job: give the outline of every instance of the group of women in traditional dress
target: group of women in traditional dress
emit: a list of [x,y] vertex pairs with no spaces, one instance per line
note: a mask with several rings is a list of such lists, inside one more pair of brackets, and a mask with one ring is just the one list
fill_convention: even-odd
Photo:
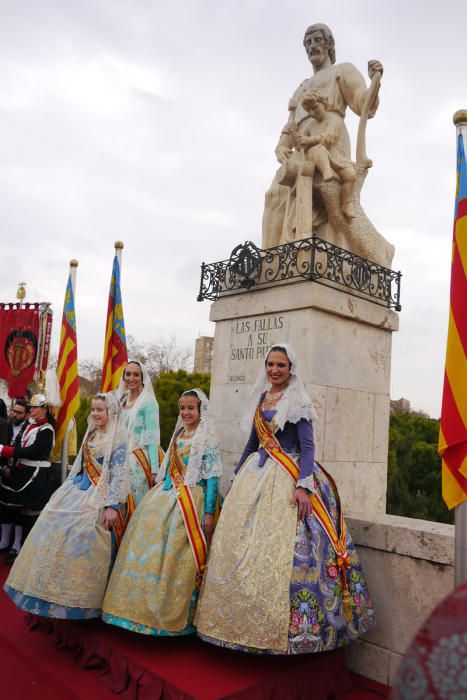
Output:
[[373,627],[374,614],[358,558],[345,523],[335,482],[314,459],[313,421],[316,413],[301,380],[297,355],[288,344],[272,346],[251,394],[251,400],[243,421],[251,433],[223,504],[219,509],[219,478],[222,472],[221,457],[208,400],[200,389],[187,389],[179,398],[179,416],[167,452],[160,461],[157,405],[150,378],[141,363],[128,362],[119,391],[93,398],[88,430],[69,477],[48,502],[22,549],[5,584],[6,591],[19,607],[35,614],[74,619],[100,616],[107,623],[147,635],[172,636],[196,633],[207,642],[247,652],[274,654],[295,654],[331,650]]

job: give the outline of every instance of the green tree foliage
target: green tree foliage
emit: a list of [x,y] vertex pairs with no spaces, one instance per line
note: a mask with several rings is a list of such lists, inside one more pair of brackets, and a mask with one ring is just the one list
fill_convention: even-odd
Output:
[[454,518],[453,511],[448,510],[441,496],[441,461],[437,453],[439,426],[439,420],[408,413],[394,413],[390,419],[387,505],[387,512],[391,514],[453,524]]
[[167,449],[169,442],[175,426],[178,415],[178,400],[181,394],[185,391],[194,388],[201,388],[207,396],[209,396],[210,382],[210,374],[206,373],[189,373],[184,370],[179,370],[161,373],[154,381],[153,384],[159,406],[160,414],[161,444],[164,450]]

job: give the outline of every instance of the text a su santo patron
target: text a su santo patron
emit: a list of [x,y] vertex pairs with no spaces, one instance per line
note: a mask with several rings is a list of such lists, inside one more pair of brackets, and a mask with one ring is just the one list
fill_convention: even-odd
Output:
[[[237,347],[231,347],[231,360],[246,360],[265,359],[269,349],[273,344],[281,339],[280,333],[284,328],[284,316],[275,316],[272,317],[242,320],[235,321],[233,327],[233,343]],[[237,346],[238,340],[240,339],[235,336],[241,336],[241,345]]]

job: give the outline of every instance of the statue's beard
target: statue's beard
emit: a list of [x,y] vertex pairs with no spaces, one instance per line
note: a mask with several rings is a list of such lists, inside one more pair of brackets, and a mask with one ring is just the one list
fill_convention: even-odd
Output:
[[327,52],[320,49],[316,50],[316,49],[308,54],[309,60],[313,66],[318,67],[322,66],[326,60]]

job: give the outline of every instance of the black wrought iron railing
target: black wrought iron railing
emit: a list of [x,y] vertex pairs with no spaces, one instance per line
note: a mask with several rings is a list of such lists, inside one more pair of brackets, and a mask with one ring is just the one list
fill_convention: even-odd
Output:
[[236,247],[228,260],[201,265],[201,277],[198,301],[215,300],[224,295],[239,293],[246,289],[257,290],[273,285],[280,285],[307,280],[320,284],[342,289],[353,295],[366,298],[370,301],[399,311],[401,310],[400,297],[401,273],[393,271],[319,238],[313,237],[284,244],[265,250],[259,249],[256,245],[249,241]]

